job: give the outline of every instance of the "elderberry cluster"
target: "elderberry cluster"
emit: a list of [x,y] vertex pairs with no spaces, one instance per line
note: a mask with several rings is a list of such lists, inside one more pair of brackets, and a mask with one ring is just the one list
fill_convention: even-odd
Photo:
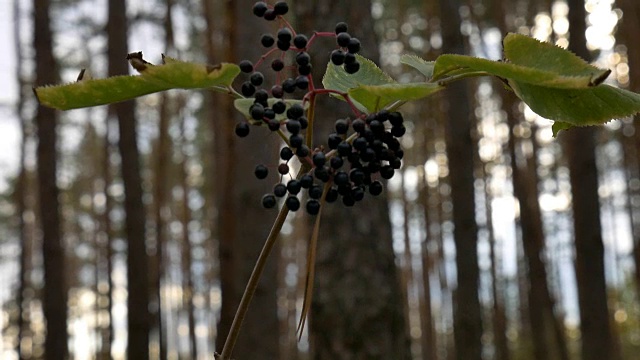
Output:
[[[383,192],[382,179],[390,179],[401,165],[403,153],[398,139],[406,132],[401,113],[384,110],[368,115],[359,113],[351,104],[356,116],[337,120],[335,124],[335,131],[328,135],[326,145],[310,149],[304,135],[309,126],[303,105],[308,98],[320,92],[313,87],[311,58],[307,49],[317,37],[333,37],[338,45],[331,53],[330,60],[335,66],[343,66],[347,74],[354,74],[361,68],[356,55],[361,49],[360,41],[349,34],[347,24],[342,22],[337,24],[334,32],[315,32],[310,39],[302,34],[296,34],[292,27],[281,17],[289,11],[287,3],[280,1],[271,6],[260,0],[253,5],[253,14],[268,21],[278,20],[281,26],[276,34],[263,34],[259,41],[267,51],[255,64],[248,60],[241,61],[238,66],[247,76],[240,89],[242,96],[254,99],[249,109],[249,122],[238,123],[234,132],[241,138],[249,135],[251,125],[265,125],[272,131],[286,137],[288,145],[281,149],[279,157],[281,161],[277,169],[280,179],[271,192],[263,196],[262,205],[266,208],[276,207],[279,198],[284,198],[285,205],[292,211],[297,211],[302,206],[298,196],[305,189],[307,193],[306,210],[311,215],[318,214],[322,201],[332,203],[340,199],[345,206],[352,206],[364,198],[367,192],[375,197]],[[291,178],[285,184],[282,179],[290,173],[289,161],[295,156],[312,169],[297,179]],[[270,88],[265,85],[265,75],[259,69],[266,62],[274,73],[276,81]],[[266,179],[269,175],[269,167],[262,164],[255,167],[255,176],[259,179]],[[304,92],[302,103],[288,100],[297,91]]]

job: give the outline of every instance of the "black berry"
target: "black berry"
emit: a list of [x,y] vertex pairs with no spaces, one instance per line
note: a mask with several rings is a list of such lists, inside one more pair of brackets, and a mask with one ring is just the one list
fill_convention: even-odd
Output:
[[260,72],[253,72],[255,73],[251,74],[250,79],[251,83],[255,86],[261,86],[264,81],[264,75]]
[[288,207],[290,211],[297,211],[300,207],[300,203],[299,199],[295,196],[292,195],[288,197],[287,198],[285,201],[286,206]]
[[264,107],[260,104],[254,104],[249,108],[251,116],[254,120],[262,120],[264,116]]
[[289,50],[291,45],[290,42],[286,41],[278,40],[277,42],[277,46],[280,50],[285,51]]
[[290,43],[292,39],[292,35],[291,31],[287,28],[281,28],[277,33],[277,37],[279,41]]
[[361,44],[359,40],[356,38],[351,38],[347,46],[349,52],[354,54],[359,52],[361,48]]
[[267,11],[268,10],[268,6],[265,2],[261,1],[257,2],[256,2],[253,7],[253,12],[256,16],[261,17],[263,17]]
[[295,179],[291,179],[287,184],[287,189],[289,193],[295,195],[299,193],[302,187],[300,181]]
[[285,161],[287,161],[291,159],[294,155],[292,150],[288,147],[283,147],[280,152],[280,158]]
[[288,12],[289,8],[287,3],[283,1],[278,1],[280,2],[276,2],[273,9],[277,16],[278,15],[284,15]]
[[249,124],[245,122],[240,122],[242,123],[238,123],[235,128],[235,134],[239,137],[245,137],[249,134],[250,130],[250,128]]
[[323,167],[326,162],[326,157],[324,153],[322,152],[318,152],[314,154],[312,158],[313,164],[317,167]]
[[251,61],[247,60],[243,60],[237,65],[239,66],[241,71],[245,73],[249,73],[253,72],[253,65]]
[[345,54],[342,50],[338,49],[337,50],[333,50],[331,53],[331,60],[334,65],[339,66],[343,64],[345,60]]
[[323,191],[322,186],[317,184],[314,184],[309,188],[308,193],[309,197],[313,199],[320,199],[322,195]]
[[251,82],[247,81],[243,83],[241,87],[241,93],[244,95],[242,96],[248,97],[253,96],[256,90],[255,86],[251,83]]
[[383,190],[383,186],[381,182],[376,180],[377,181],[373,181],[369,186],[369,193],[374,196],[377,196],[381,194]]
[[276,19],[277,15],[273,9],[268,9],[264,14],[264,19],[268,21],[272,21]]
[[262,206],[267,209],[272,208],[276,205],[277,201],[275,196],[271,194],[266,194],[268,195],[264,195],[262,199]]
[[298,119],[304,115],[304,109],[301,105],[297,104],[293,104],[287,111],[286,113],[288,118],[293,119]]
[[275,185],[273,191],[275,196],[278,197],[282,197],[286,195],[287,191],[287,187],[283,184],[280,183]]
[[318,200],[314,199],[309,199],[306,204],[306,210],[308,214],[312,215],[316,215],[319,213],[320,207],[320,203]]
[[338,34],[349,31],[348,30],[348,25],[344,22],[340,22],[336,24],[335,29],[335,33]]
[[273,36],[269,34],[263,34],[261,38],[261,43],[265,48],[269,48],[273,46],[275,42],[275,40]]
[[259,179],[265,179],[268,175],[269,170],[268,169],[266,166],[259,164],[261,165],[257,165],[254,171],[255,176]]
[[303,49],[307,46],[308,40],[306,36],[302,34],[299,34],[295,36],[293,40],[294,46],[299,49]]
[[313,184],[314,179],[313,178],[311,175],[307,174],[304,174],[300,179],[300,183],[302,188],[309,189]]
[[346,32],[342,32],[338,34],[337,33],[336,41],[337,39],[337,44],[341,47],[347,47],[351,38],[350,34],[349,34]]
[[360,68],[360,64],[358,62],[355,62],[351,63],[345,63],[344,67],[345,71],[349,74],[354,74],[358,72]]

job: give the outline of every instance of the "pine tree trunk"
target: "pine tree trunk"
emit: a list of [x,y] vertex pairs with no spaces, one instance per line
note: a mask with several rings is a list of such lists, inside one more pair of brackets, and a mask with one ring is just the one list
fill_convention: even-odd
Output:
[[[66,358],[68,353],[67,344],[68,337],[67,330],[67,287],[65,283],[65,256],[62,241],[58,199],[59,191],[56,183],[57,173],[57,135],[56,131],[57,123],[57,115],[54,109],[38,106],[35,117],[38,139],[37,156],[38,189],[43,241],[44,277],[43,310],[46,321],[46,331],[45,350],[46,358],[52,360],[62,360]],[[57,83],[57,68],[53,53],[53,45],[50,27],[50,2],[46,0],[33,1],[34,21],[34,42],[36,65],[36,85],[45,85]]]
[[[600,216],[600,207],[598,191],[598,173],[596,165],[595,140],[596,129],[592,127],[572,129],[561,135],[570,173],[572,196],[572,203],[576,253],[576,272],[578,291],[578,301],[580,309],[580,322],[582,345],[582,360],[618,359],[614,349],[614,341],[610,326],[604,263],[604,249]],[[586,30],[584,0],[570,0],[568,4],[570,26],[569,49],[586,60],[590,57],[586,44],[585,32]]]
[[[149,334],[150,330],[149,297],[148,257],[145,244],[145,212],[142,200],[142,181],[140,173],[139,154],[136,133],[135,101],[129,101],[111,105],[111,110],[118,120],[119,136],[118,146],[121,158],[121,167],[125,196],[125,231],[128,243],[127,264],[127,273],[128,295],[127,299],[128,315],[128,336],[127,355],[128,359],[145,360],[149,358]],[[107,26],[108,40],[108,68],[110,76],[128,74],[127,53],[127,34],[128,22],[126,16],[125,0],[111,0],[109,4],[109,13]]]
[[[479,275],[477,245],[477,226],[475,214],[473,163],[475,147],[471,134],[474,122],[470,109],[470,100],[465,82],[456,82],[444,90],[443,105],[448,115],[445,128],[445,137],[449,168],[449,178],[453,208],[454,239],[456,250],[457,278],[457,286],[454,299],[454,334],[456,358],[460,360],[468,360],[481,359],[482,347],[481,337],[483,332],[479,296]],[[460,31],[461,18],[458,10],[461,2],[457,0],[440,0],[441,18],[448,20],[442,22],[443,53],[465,54],[464,40]]]

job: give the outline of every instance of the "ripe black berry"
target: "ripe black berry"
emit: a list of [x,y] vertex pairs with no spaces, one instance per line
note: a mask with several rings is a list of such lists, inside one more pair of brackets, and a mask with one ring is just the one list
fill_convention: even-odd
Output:
[[383,131],[385,130],[384,125],[383,123],[376,119],[376,120],[371,121],[370,125],[370,129],[372,130],[375,135],[380,135],[385,132]]
[[373,181],[369,186],[369,193],[374,196],[377,196],[381,194],[383,190],[383,186],[381,182],[377,180],[375,181]]
[[280,158],[285,161],[287,161],[291,159],[294,155],[292,150],[288,147],[283,147],[280,152]]
[[279,183],[275,185],[273,191],[275,196],[277,197],[281,197],[285,196],[287,192],[287,187],[283,184]]
[[327,182],[330,178],[330,175],[327,167],[323,166],[321,167],[316,167],[314,171],[314,176],[323,182]]
[[277,15],[273,9],[268,9],[264,14],[264,19],[268,21],[272,21],[276,19]]
[[278,131],[280,128],[280,123],[279,121],[274,119],[270,119],[267,123],[270,131]]
[[355,200],[350,196],[343,196],[342,200],[344,205],[348,207],[351,207],[355,205]]
[[313,199],[320,199],[322,195],[323,191],[322,186],[317,184],[314,184],[309,188],[308,193],[309,197]]
[[303,49],[307,46],[308,40],[306,36],[302,34],[298,34],[294,37],[293,42],[295,47],[299,49]]
[[307,89],[309,85],[309,81],[307,77],[308,76],[301,75],[297,77],[295,81],[298,88],[302,90],[306,90]]
[[304,144],[302,145],[296,149],[296,155],[300,157],[304,157],[308,156],[310,152],[309,148],[305,145]]
[[264,81],[264,75],[260,72],[253,72],[255,73],[251,74],[250,79],[251,83],[255,86],[261,86]]
[[310,55],[306,52],[302,51],[304,52],[299,52],[296,56],[296,63],[301,66],[306,65],[308,65],[310,62]]
[[355,149],[359,151],[362,151],[366,149],[368,145],[368,141],[363,137],[359,137],[355,139],[354,138],[353,144],[352,144]]
[[277,33],[277,37],[279,41],[290,43],[292,39],[292,35],[291,31],[287,28],[281,28]]
[[391,129],[391,134],[395,137],[401,137],[406,133],[406,129],[402,124],[397,126],[393,126]]
[[337,39],[337,44],[341,47],[347,47],[351,38],[350,34],[349,34],[346,32],[342,32],[338,34],[337,33],[336,41]]
[[297,120],[289,119],[288,121],[287,119],[286,125],[287,131],[288,131],[292,134],[297,134],[299,133],[301,129],[301,125],[299,121]]
[[326,157],[324,153],[322,152],[318,152],[314,154],[313,155],[312,160],[314,165],[317,167],[323,167],[326,162]]
[[335,29],[335,33],[338,34],[349,31],[348,30],[348,25],[344,22],[340,22],[336,24]]
[[299,193],[301,189],[301,184],[299,180],[293,179],[287,183],[287,189],[291,195],[292,194],[295,195]]
[[275,98],[282,98],[284,94],[284,91],[280,85],[273,85],[271,89],[271,95]]
[[328,147],[331,149],[336,149],[341,142],[343,141],[342,137],[335,133],[333,133],[329,135],[328,140]]
[[268,169],[266,166],[259,164],[261,165],[257,165],[254,171],[255,176],[259,179],[265,179],[268,175],[269,170]]
[[283,61],[279,59],[276,59],[272,61],[271,66],[272,69],[277,72],[281,71],[284,67],[285,66]]
[[261,43],[265,48],[269,48],[273,46],[275,42],[275,41],[274,37],[270,34],[263,34],[261,37]]
[[296,196],[292,195],[288,197],[287,198],[285,201],[286,206],[288,207],[290,211],[297,211],[300,207],[300,202],[298,198]]
[[264,107],[260,104],[255,104],[255,103],[249,108],[251,116],[254,120],[262,120],[264,116]]
[[251,61],[247,60],[243,60],[237,65],[239,66],[241,71],[245,73],[249,73],[253,72],[253,65]]
[[388,118],[392,126],[398,126],[403,124],[403,117],[401,113],[397,112],[392,112],[388,114]]
[[340,157],[335,156],[331,158],[330,163],[331,168],[336,169],[338,169],[342,167],[344,163],[344,160]]
[[357,57],[352,53],[345,53],[344,64],[349,64],[357,62]]
[[265,111],[264,115],[267,119],[274,120],[276,115],[272,108],[265,108]]
[[335,127],[337,135],[338,134],[346,134],[348,130],[349,126],[349,124],[347,120],[345,119],[340,119],[335,122]]
[[[276,114],[281,114],[285,112],[286,110],[286,103],[282,101],[276,101],[272,106],[272,108]],[[272,90],[273,92],[273,89]]]
[[285,164],[287,163],[283,163],[279,165],[278,166],[278,171],[280,174],[281,175],[287,175],[289,172],[289,165]]
[[354,54],[359,52],[361,48],[361,44],[359,40],[356,38],[351,38],[347,46],[349,52]]
[[358,62],[355,62],[351,63],[345,63],[344,67],[345,71],[349,74],[354,74],[358,72],[360,68],[360,64]]
[[249,124],[245,122],[240,122],[242,123],[238,123],[235,128],[235,134],[239,137],[245,137],[249,134],[250,130],[250,128]]
[[271,194],[267,194],[263,196],[262,201],[262,206],[267,209],[272,208],[276,205],[277,201],[275,196]]
[[241,87],[241,92],[243,96],[248,97],[253,96],[253,95],[255,92],[255,87],[251,82],[247,81],[243,83]]
[[277,16],[278,15],[284,15],[288,12],[289,8],[287,3],[283,1],[278,1],[280,2],[276,2],[273,9]]
[[334,176],[334,183],[337,185],[344,185],[349,183],[349,175],[344,171],[338,171]]
[[331,53],[331,60],[334,65],[339,66],[343,64],[345,60],[345,54],[342,50],[338,49],[337,50],[333,50]]
[[313,184],[314,179],[313,178],[311,175],[307,174],[304,174],[300,179],[300,183],[302,188],[309,189]]
[[308,214],[312,215],[316,215],[319,213],[320,207],[320,202],[317,200],[313,199],[309,199],[306,204],[306,210]]
[[364,189],[360,186],[352,188],[351,195],[355,201],[362,201],[365,195]]
[[347,156],[351,153],[352,149],[351,145],[348,143],[344,141],[338,145],[337,149],[340,156]]
[[302,145],[304,140],[301,134],[292,134],[289,139],[290,143],[290,146],[296,148],[300,148]]
[[325,196],[325,201],[328,203],[332,203],[336,201],[338,199],[339,195],[339,194],[336,188],[335,187],[331,187]]
[[290,78],[288,78],[282,82],[282,85],[284,92],[288,93],[292,93],[295,91],[296,87],[296,83],[294,79]]
[[393,167],[389,165],[385,165],[387,166],[383,166],[380,170],[380,174],[382,178],[387,179],[387,180],[392,178],[394,176],[394,172],[395,172]]
[[312,70],[312,66],[309,64],[305,64],[307,65],[300,65],[298,68],[298,73],[305,76],[308,75],[310,75]]
[[361,119],[357,119],[352,122],[352,126],[355,132],[361,133],[365,130],[366,126],[365,122]]
[[297,104],[293,104],[287,111],[286,114],[289,119],[298,119],[304,115],[304,109],[301,105]]
[[307,128],[308,126],[308,119],[305,117],[303,116],[298,119],[301,125],[301,129],[303,130]]
[[266,103],[269,97],[269,95],[267,91],[263,89],[258,89],[260,90],[257,90],[254,96],[255,100],[255,102]]
[[352,169],[349,173],[349,177],[351,181],[352,182],[357,185],[363,184],[365,176],[364,172],[360,169],[355,168],[357,169]]
[[277,46],[280,50],[285,51],[289,50],[290,46],[291,46],[290,43],[291,42],[279,40],[277,42]]
[[263,17],[268,9],[268,5],[264,2],[262,1],[258,1],[260,2],[256,2],[253,7],[253,12],[256,16],[261,17]]

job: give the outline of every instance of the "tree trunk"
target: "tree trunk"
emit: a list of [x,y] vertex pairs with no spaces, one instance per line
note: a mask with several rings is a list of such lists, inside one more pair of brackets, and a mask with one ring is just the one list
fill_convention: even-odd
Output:
[[[127,101],[110,106],[118,120],[119,136],[118,145],[121,157],[121,167],[125,196],[125,230],[128,244],[127,263],[127,277],[128,295],[127,299],[128,313],[128,336],[127,355],[128,359],[144,360],[149,358],[149,333],[150,329],[149,300],[148,257],[145,244],[145,212],[142,200],[142,182],[140,173],[139,156],[136,134],[135,101]],[[125,0],[109,0],[107,31],[109,39],[108,46],[108,70],[110,76],[128,74],[127,53],[127,34],[128,22],[126,16]]]
[[[266,128],[252,128],[248,139],[237,141],[233,128],[240,118],[230,101],[212,95],[212,102],[218,107],[209,109],[213,120],[216,178],[214,184],[218,210],[217,229],[220,262],[219,266],[222,295],[222,308],[217,331],[216,348],[221,351],[242,294],[276,214],[263,209],[260,202],[262,195],[269,191],[275,180],[273,176],[259,182],[253,175],[254,167],[260,163],[269,165],[277,162],[278,146],[277,138],[269,135]],[[277,308],[277,261],[270,258],[243,324],[233,355],[236,359],[275,359],[279,357],[279,338]],[[216,53],[212,40],[216,24],[221,17],[210,4],[205,3],[208,26],[207,46],[209,62],[216,63],[220,61],[236,62],[241,59],[250,59],[254,61],[261,56],[262,48],[259,43],[259,34],[270,31],[265,21],[259,21],[252,12],[253,0],[223,2],[225,42],[220,52]],[[252,226],[246,225],[249,220]],[[252,24],[245,26],[238,24]]]
[[[478,290],[479,275],[477,245],[477,227],[475,212],[473,163],[475,147],[471,134],[474,122],[469,106],[470,102],[467,86],[464,82],[456,82],[443,91],[445,94],[442,105],[448,115],[446,122],[445,133],[453,209],[454,239],[456,249],[457,285],[454,302],[454,334],[456,358],[462,360],[481,359],[482,347],[481,337],[483,332]],[[458,10],[461,4],[460,0],[440,0],[441,19],[448,19],[442,22],[443,53],[465,54],[464,40],[460,31],[461,18]]]
[[[600,208],[598,192],[598,173],[596,165],[595,140],[596,129],[592,127],[570,129],[561,135],[570,173],[572,196],[572,203],[576,253],[576,272],[578,291],[578,301],[580,309],[580,325],[582,337],[582,360],[617,359],[614,349],[614,340],[611,332],[607,302],[607,291],[604,266],[604,250],[600,217]],[[570,0],[568,4],[570,26],[569,49],[586,60],[590,57],[586,44],[585,33],[586,29],[584,0]]]
[[[615,34],[627,45],[627,55],[629,68],[632,69],[629,73],[629,90],[637,92],[640,91],[640,47],[637,46],[637,41],[636,34],[640,33],[640,2],[633,0],[619,0],[615,3],[623,10],[623,17],[620,25],[619,34]],[[640,229],[635,229],[635,235],[633,252],[633,256],[635,264],[635,280],[638,293],[640,292]],[[634,125],[635,131],[634,135],[635,139],[636,154],[640,154],[640,123],[636,115]],[[636,165],[640,168],[640,162]]]
[[[67,288],[65,282],[65,256],[62,242],[58,199],[59,191],[56,183],[57,167],[57,136],[56,129],[58,120],[56,111],[39,105],[35,117],[38,138],[37,155],[38,190],[43,242],[44,278],[43,310],[46,321],[46,329],[45,352],[47,359],[56,360],[66,359],[68,353],[67,344],[68,337],[67,330]],[[36,79],[35,84],[42,85],[53,84],[57,82],[57,67],[53,52],[53,46],[49,14],[51,3],[47,0],[33,1],[34,21],[34,42],[36,65]]]
[[[317,253],[315,289],[310,311],[309,334],[313,359],[348,359],[379,358],[410,359],[409,338],[405,328],[403,314],[403,301],[399,287],[399,276],[392,245],[390,221],[386,196],[366,199],[352,208],[347,208],[339,204],[326,204],[322,214]],[[370,13],[371,1],[354,1],[316,0],[296,3],[295,9],[299,26],[296,30],[309,36],[314,31],[333,31],[335,24],[345,20],[350,26],[349,32],[362,41],[363,55],[377,61],[378,53],[372,19]],[[336,119],[349,114],[349,110],[335,100],[322,97],[317,101],[314,144],[319,145],[325,143]],[[328,47],[320,48],[322,44],[331,42],[318,41],[311,52],[314,61],[315,79],[320,79],[327,62]]]

